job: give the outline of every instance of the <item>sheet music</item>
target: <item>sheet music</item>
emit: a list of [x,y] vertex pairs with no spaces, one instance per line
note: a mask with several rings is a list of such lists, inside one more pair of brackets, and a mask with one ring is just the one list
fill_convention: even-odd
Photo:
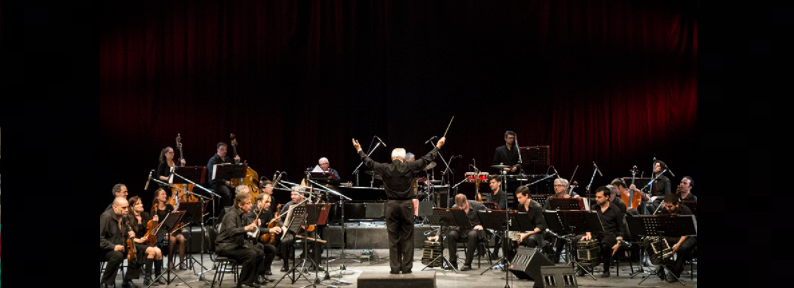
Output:
[[312,171],[310,172],[314,173],[315,172],[323,173],[326,172],[322,170],[319,165],[316,165]]

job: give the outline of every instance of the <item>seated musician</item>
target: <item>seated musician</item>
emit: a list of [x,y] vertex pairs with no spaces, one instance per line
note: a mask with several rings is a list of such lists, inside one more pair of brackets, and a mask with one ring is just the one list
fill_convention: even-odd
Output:
[[[179,270],[186,270],[185,261],[185,239],[181,229],[178,229],[166,235],[170,238],[166,242],[165,239],[157,239],[163,243],[169,242],[169,268],[174,270],[174,261],[175,255],[174,251],[177,246],[180,259],[179,266]],[[154,196],[151,215],[157,216],[159,220],[164,220],[168,214],[175,210],[172,205],[167,203],[166,192],[163,188],[159,188],[154,192]]]
[[471,264],[473,260],[474,253],[477,248],[479,242],[484,239],[486,235],[480,222],[477,211],[484,210],[489,210],[481,202],[470,200],[463,194],[459,192],[454,199],[456,204],[451,208],[461,208],[466,214],[469,220],[474,227],[470,230],[457,227],[451,227],[447,239],[447,247],[449,252],[451,264],[457,269],[457,243],[466,241],[466,257],[464,265],[460,270],[465,271],[471,270]]
[[[673,245],[670,247],[673,252],[678,254],[676,260],[667,259],[666,264],[667,268],[674,273],[676,277],[680,277],[685,261],[690,259],[693,250],[697,244],[697,237],[680,236],[682,237],[665,237],[668,243]],[[677,195],[670,193],[665,196],[664,201],[664,205],[659,214],[666,215],[693,215],[692,211],[685,205],[680,205]],[[670,282],[675,282],[675,278],[670,275],[666,275],[665,281]]]
[[[292,235],[286,235],[281,244],[281,255],[284,265],[280,271],[285,272],[289,271],[289,261],[294,251],[293,244],[296,238]],[[306,200],[303,196],[302,193],[304,189],[300,186],[297,185],[292,187],[291,201],[287,202],[282,208],[282,211],[288,211],[291,206],[295,206]],[[319,267],[320,258],[322,254],[322,246],[316,242],[312,241],[308,245],[309,251],[308,255],[312,256],[312,260],[318,265],[317,267],[310,267],[310,269],[316,269],[319,271],[323,271],[323,267]],[[283,220],[281,229],[285,234],[291,219],[286,216],[282,217]],[[306,228],[305,224],[299,232],[302,235]],[[314,233],[308,233],[308,237],[314,238]],[[305,253],[299,256],[302,258],[305,256]],[[317,236],[317,238],[320,238],[319,230]]]
[[335,184],[341,182],[341,178],[339,174],[335,169],[331,168],[330,169],[330,164],[328,158],[324,157],[323,157],[318,160],[318,164],[321,169],[325,172],[326,172],[330,173],[334,175],[334,180],[331,182]]
[[219,214],[224,207],[232,205],[231,200],[233,198],[231,189],[235,188],[229,179],[224,179],[220,177],[212,178],[216,164],[229,164],[233,163],[238,163],[242,160],[238,154],[233,158],[227,156],[228,150],[227,144],[223,142],[220,142],[216,145],[217,153],[211,157],[206,165],[207,171],[208,182],[215,192],[221,196],[220,204],[216,209]]
[[261,235],[267,234],[271,234],[271,237],[279,237],[274,234],[281,234],[281,227],[276,226],[271,229],[267,228],[270,221],[273,217],[273,215],[270,210],[272,196],[266,193],[260,193],[256,199],[256,203],[251,211],[245,215],[247,216],[250,224],[256,219],[258,213],[261,226],[259,235],[257,236],[257,240],[262,246],[265,255],[264,262],[261,268],[260,275],[264,275],[262,280],[267,281],[273,281],[266,276],[269,275],[273,275],[270,268],[278,249],[275,246],[268,243],[261,242]]
[[[615,178],[611,183],[615,188],[616,194],[615,198],[620,198],[625,195],[627,196],[633,193],[639,192],[640,198],[641,196],[641,201],[648,201],[649,199],[648,195],[635,187],[634,183],[627,187],[627,183],[623,179],[619,178]],[[641,210],[638,206],[627,210],[626,209],[627,216],[634,215],[639,215]],[[624,203],[625,206],[629,205],[629,203]]]
[[[107,210],[100,215],[100,258],[106,260],[107,264],[103,273],[101,280],[101,287],[115,286],[115,280],[119,267],[127,256],[125,245],[128,238],[135,236],[135,232],[128,229],[124,219],[128,212],[129,202],[123,197],[116,197],[111,205],[111,210]],[[139,287],[132,283],[132,279],[140,277],[140,265],[131,262],[124,277],[122,287],[126,288],[130,287],[135,288]]]
[[626,214],[627,209],[626,206],[625,202],[618,196],[616,187],[611,184],[609,184],[605,186],[610,189],[610,193],[609,202],[619,208],[623,214]]
[[[551,198],[577,198],[580,196],[576,192],[570,191],[570,195],[568,192],[570,186],[568,180],[561,178],[556,178],[553,183],[554,183],[554,192],[556,193],[548,197]],[[547,200],[543,207],[544,210],[550,210],[550,201]]]
[[[150,220],[159,221],[157,214],[151,217],[149,213],[144,211],[143,201],[137,195],[129,199],[129,209],[127,217],[130,222],[130,226],[135,233],[136,237],[134,240],[138,254],[138,259],[143,259],[144,271],[144,285],[148,286],[152,281],[151,271],[153,262],[155,265],[155,277],[161,273],[162,265],[162,253],[159,247],[149,245],[143,237],[147,232],[147,225]],[[156,283],[157,285],[166,284],[162,277]],[[155,233],[156,227],[152,227],[151,233]]]
[[[609,268],[611,263],[612,257],[617,251],[624,235],[626,234],[624,222],[624,215],[619,208],[609,202],[611,191],[607,186],[600,186],[595,190],[596,202],[590,209],[597,212],[604,230],[594,235],[589,231],[583,236],[580,241],[594,239],[598,239],[601,247],[601,260],[604,264],[602,277],[606,278],[610,276]],[[580,270],[579,276],[584,276],[584,271]]]
[[[128,196],[128,191],[126,185],[119,183],[120,184],[115,184],[112,189],[113,196],[114,198],[113,199],[120,197],[124,198],[126,200]],[[112,210],[112,205],[114,204],[110,203],[106,208],[105,211]]]
[[245,240],[246,232],[254,231],[259,224],[258,219],[249,225],[244,225],[243,215],[251,210],[251,195],[243,191],[236,193],[234,200],[234,208],[228,213],[224,215],[216,241],[217,255],[228,257],[235,260],[242,265],[238,283],[238,287],[261,287],[255,284],[262,284],[256,276],[264,260],[264,253],[250,242]]
[[524,186],[520,186],[516,191],[517,200],[519,201],[518,212],[526,212],[529,217],[531,223],[534,223],[535,228],[531,231],[526,231],[521,233],[517,243],[529,247],[544,247],[544,240],[542,236],[547,226],[546,225],[544,217],[542,213],[542,208],[539,203],[532,201],[528,188]]
[[692,201],[697,202],[697,197],[690,192],[694,185],[694,182],[691,176],[684,176],[681,181],[676,192],[680,201]]
[[[501,190],[502,184],[502,180],[501,176],[497,175],[491,175],[489,181],[489,187],[492,193],[485,193],[485,200],[488,202],[493,202],[497,204],[501,210],[507,210],[507,197],[505,192]],[[491,256],[494,260],[498,259],[498,253],[501,247],[501,238],[497,235],[495,238],[495,245],[494,250]]]

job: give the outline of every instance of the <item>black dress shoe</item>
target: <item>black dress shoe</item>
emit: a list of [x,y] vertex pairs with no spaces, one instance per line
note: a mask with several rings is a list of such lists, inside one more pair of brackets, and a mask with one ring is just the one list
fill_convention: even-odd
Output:
[[462,271],[467,271],[472,270],[472,269],[471,265],[467,264],[463,264],[465,265],[459,270]]
[[100,286],[100,288],[107,288],[110,286],[106,283],[101,283]]
[[607,270],[602,273],[602,278],[606,278],[610,277],[610,272]]
[[130,281],[126,281],[122,283],[122,288],[141,288]]
[[401,274],[410,274],[413,272],[410,270],[406,270],[401,272],[403,273]]
[[585,274],[585,270],[580,268],[577,275],[580,277],[584,276]]
[[284,266],[279,270],[282,272],[288,272],[289,270],[290,269],[286,266]]
[[390,274],[399,274],[400,272],[401,271],[392,270],[391,269]]
[[244,287],[249,288],[253,287],[254,288],[261,288],[261,286],[254,284],[250,284],[238,283],[237,288],[242,288]]

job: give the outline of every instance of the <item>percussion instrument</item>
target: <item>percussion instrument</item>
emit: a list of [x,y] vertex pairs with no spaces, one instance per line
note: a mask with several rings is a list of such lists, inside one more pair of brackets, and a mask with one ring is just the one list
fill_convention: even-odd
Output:
[[590,266],[599,265],[600,261],[601,248],[598,239],[591,239],[577,242],[576,249],[578,260],[582,265],[586,266]]
[[646,253],[648,254],[653,265],[663,265],[666,260],[671,258],[674,254],[669,244],[666,239],[658,236],[648,236],[643,239],[643,245],[646,249]]

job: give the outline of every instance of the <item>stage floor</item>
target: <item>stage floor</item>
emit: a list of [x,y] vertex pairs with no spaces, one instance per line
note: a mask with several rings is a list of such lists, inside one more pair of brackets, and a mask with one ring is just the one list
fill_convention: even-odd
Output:
[[[322,281],[321,284],[332,285],[339,287],[357,287],[356,282],[361,273],[374,272],[389,272],[388,249],[374,249],[377,259],[358,263],[354,261],[355,257],[360,257],[362,250],[345,250],[350,256],[344,261],[340,259],[334,260],[340,253],[341,249],[332,249],[329,253],[332,260],[328,265],[331,280]],[[477,270],[477,258],[473,263],[474,270],[467,271],[457,274],[453,271],[436,268],[429,268],[424,271],[436,271],[437,287],[505,287],[505,272],[499,269],[493,269],[480,276],[480,274],[491,264],[483,257],[481,268]],[[611,278],[601,278],[601,266],[596,267],[596,281],[587,275],[576,278],[580,287],[637,287],[644,274],[640,274],[630,280],[630,266],[621,264],[619,278],[615,272],[615,267],[611,267]],[[657,276],[651,276],[638,287],[695,287],[697,283],[697,264],[695,264],[694,280],[690,280],[689,265],[682,274],[683,286],[679,282],[669,283],[662,280]],[[175,272],[181,277],[192,287],[209,287],[215,271],[205,274],[207,282],[192,282],[200,279],[190,270]],[[303,287],[312,283],[302,278],[293,284],[289,278],[284,278],[276,287]],[[532,287],[534,281],[520,280],[510,273],[510,287]],[[272,268],[273,275],[269,276],[277,281],[285,274],[279,271],[283,262],[278,257],[274,260]],[[425,266],[420,262],[422,255],[422,249],[416,249],[413,271],[421,271]],[[222,287],[236,287],[232,274],[227,274]],[[177,278],[168,286],[188,287]],[[206,253],[203,258],[205,267],[212,268],[212,263]],[[121,288],[122,276],[119,272],[116,279],[117,286]],[[347,271],[339,278],[339,270],[343,263]],[[334,279],[339,279],[351,284],[332,284]],[[461,267],[464,256],[461,249],[459,253],[459,267]],[[143,279],[135,279],[134,284],[143,287]],[[312,272],[306,276],[311,280],[315,280],[315,273]],[[275,281],[261,287],[274,287]],[[318,275],[321,281],[326,273],[320,272]],[[200,265],[195,265],[196,272],[199,272]],[[196,259],[200,259],[199,254],[192,254]],[[301,249],[297,249],[296,255],[300,255]],[[563,266],[562,262],[557,266]],[[646,267],[646,271],[651,271]],[[321,285],[317,287],[326,287]]]

